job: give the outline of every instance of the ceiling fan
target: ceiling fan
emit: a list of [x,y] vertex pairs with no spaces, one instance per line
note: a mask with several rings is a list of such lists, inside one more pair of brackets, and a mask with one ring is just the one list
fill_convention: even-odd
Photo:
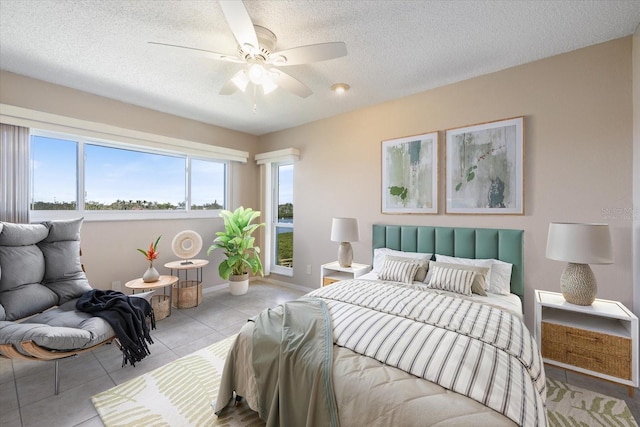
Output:
[[247,64],[244,68],[235,73],[219,92],[223,96],[232,94],[238,89],[244,92],[251,82],[255,94],[256,88],[261,87],[265,95],[280,87],[304,99],[313,93],[309,87],[290,75],[282,71],[280,67],[318,62],[341,57],[347,55],[347,50],[344,42],[336,42],[324,43],[302,46],[276,51],[277,36],[265,27],[254,25],[242,1],[226,0],[220,0],[220,4],[226,20],[238,44],[236,54],[225,54],[197,48],[154,42],[148,42],[157,45],[188,50],[194,53],[218,60]]

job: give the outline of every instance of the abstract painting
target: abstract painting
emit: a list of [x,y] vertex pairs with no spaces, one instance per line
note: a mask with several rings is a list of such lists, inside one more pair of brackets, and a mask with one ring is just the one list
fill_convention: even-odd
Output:
[[424,134],[383,141],[382,146],[382,213],[397,214],[417,213],[422,214],[438,214],[437,195],[438,132]]
[[457,214],[524,214],[524,117],[503,120],[448,130],[446,132],[446,213]]

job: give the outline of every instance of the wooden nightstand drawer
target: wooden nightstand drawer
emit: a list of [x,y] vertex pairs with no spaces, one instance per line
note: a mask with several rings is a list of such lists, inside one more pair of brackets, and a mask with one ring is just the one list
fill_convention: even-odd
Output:
[[631,359],[622,357],[614,357],[608,354],[566,344],[550,341],[543,340],[542,345],[542,357],[554,360],[559,362],[624,379],[631,380]]
[[324,277],[322,280],[322,286],[327,286],[339,281],[338,279],[328,278],[330,277]]
[[592,304],[587,306],[575,305],[566,301],[561,293],[539,290],[535,290],[535,336],[545,364],[585,374],[628,386],[629,396],[633,397],[634,391],[639,383],[639,332],[638,317],[620,302],[596,298]]
[[606,334],[599,332],[570,327],[558,324],[546,322],[542,322],[542,342],[552,342],[603,354],[627,359],[631,360],[631,339],[624,337]]

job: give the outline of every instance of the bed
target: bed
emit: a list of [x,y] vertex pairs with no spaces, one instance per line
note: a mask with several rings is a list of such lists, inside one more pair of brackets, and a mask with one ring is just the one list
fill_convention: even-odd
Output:
[[[367,277],[343,281],[315,290],[298,300],[263,312],[242,328],[227,358],[214,410],[220,414],[231,400],[240,396],[271,425],[294,425],[511,426],[515,425],[546,426],[544,369],[535,341],[522,322],[522,300],[524,293],[523,230],[381,225],[373,226],[374,271]],[[491,295],[492,273],[496,285],[500,283],[498,271],[507,265],[510,269],[505,295]],[[430,279],[414,280],[426,263],[405,258],[429,260]],[[485,295],[471,294],[470,289],[486,284]],[[474,265],[458,267],[458,262]]]

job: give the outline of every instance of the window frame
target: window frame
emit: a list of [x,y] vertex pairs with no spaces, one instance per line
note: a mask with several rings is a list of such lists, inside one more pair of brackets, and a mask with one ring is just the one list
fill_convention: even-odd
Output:
[[[295,165],[293,160],[285,160],[271,163],[269,172],[271,175],[271,196],[270,198],[271,204],[270,208],[271,212],[271,224],[269,224],[272,238],[271,243],[270,269],[272,273],[292,277],[294,272],[293,267],[286,267],[277,264],[277,228],[290,228],[294,233],[295,214],[294,219],[291,223],[283,223],[279,222],[278,208],[279,208],[279,166],[291,165],[293,169],[292,174],[295,174]],[[293,253],[295,259],[295,245]]]
[[[29,206],[31,222],[64,219],[72,219],[81,216],[87,221],[145,220],[160,219],[182,219],[217,218],[220,210],[191,210],[191,159],[215,162],[225,164],[224,183],[224,197],[225,201],[223,209],[230,205],[230,193],[231,161],[213,156],[194,155],[176,150],[165,150],[146,146],[63,132],[34,128],[30,128],[30,145],[32,136],[38,136],[73,141],[77,142],[77,169],[76,174],[77,210],[33,210]],[[170,210],[105,210],[101,211],[85,210],[85,197],[80,195],[85,195],[85,178],[84,174],[85,162],[84,149],[86,144],[97,145],[105,147],[181,158],[185,159],[185,197],[186,205],[185,210],[176,211]],[[29,192],[29,200],[31,201],[33,188],[31,182]],[[33,165],[30,164],[30,174]]]

